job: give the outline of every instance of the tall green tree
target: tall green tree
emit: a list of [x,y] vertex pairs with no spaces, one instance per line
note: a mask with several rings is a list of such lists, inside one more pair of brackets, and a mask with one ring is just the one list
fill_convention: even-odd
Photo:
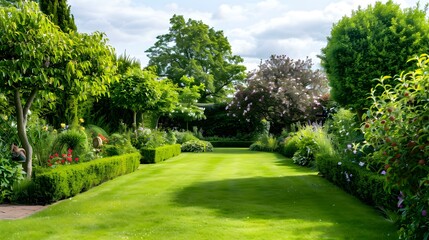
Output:
[[114,103],[118,106],[133,111],[133,125],[137,128],[137,115],[140,111],[142,118],[142,124],[143,122],[143,114],[147,111],[154,110],[159,100],[161,94],[159,88],[157,80],[158,77],[151,68],[143,70],[139,67],[132,67],[121,77],[120,81],[112,86],[111,96]]
[[92,35],[75,33],[67,34],[59,30],[39,9],[37,3],[20,3],[15,7],[0,7],[0,90],[7,95],[9,100],[13,102],[15,115],[17,120],[18,135],[22,145],[27,153],[25,169],[29,178],[32,173],[32,158],[33,150],[27,135],[27,122],[30,110],[37,97],[49,93],[67,91],[77,96],[77,99],[85,99],[90,95],[99,95],[105,93],[108,85],[113,79],[115,69],[113,65],[113,50],[107,45],[103,34],[97,33]]
[[146,51],[150,60],[148,64],[157,66],[159,76],[167,77],[180,87],[184,87],[186,83],[181,80],[183,76],[192,77],[196,80],[191,84],[199,86],[204,83],[205,89],[200,91],[200,102],[212,102],[224,98],[227,94],[232,92],[235,83],[240,82],[245,78],[245,67],[240,64],[244,61],[241,57],[233,54],[228,40],[224,35],[222,31],[217,31],[200,21],[190,19],[186,21],[183,16],[175,15],[170,20],[171,25],[168,33],[157,37],[157,42],[150,48]]
[[378,2],[374,5],[369,5],[366,9],[360,8],[352,13],[351,17],[345,16],[337,23],[333,27],[326,46],[322,50],[321,60],[328,77],[331,88],[331,97],[342,106],[355,109],[361,115],[364,109],[369,107],[371,102],[368,98],[370,91],[377,83],[374,79],[386,75],[393,75],[409,69],[413,65],[407,61],[410,57],[428,52],[429,48],[429,23],[426,17],[426,9],[420,9],[419,5],[413,8],[401,9],[399,4],[395,4],[392,0],[385,3]]
[[41,11],[47,15],[52,22],[59,26],[62,31],[68,33],[72,31],[76,31],[77,29],[74,21],[74,17],[71,13],[69,4],[67,6],[67,0],[38,0]]

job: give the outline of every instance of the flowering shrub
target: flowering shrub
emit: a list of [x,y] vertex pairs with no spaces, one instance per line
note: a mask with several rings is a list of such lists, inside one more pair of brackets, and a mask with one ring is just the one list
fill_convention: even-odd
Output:
[[48,160],[47,159],[48,166],[54,168],[58,166],[59,165],[68,165],[72,164],[77,163],[79,162],[79,158],[75,157],[73,160],[73,154],[72,156],[73,151],[72,149],[68,149],[67,154],[61,154],[56,153],[50,156]]
[[[427,214],[429,207],[429,167],[427,163],[429,156],[429,130],[428,126],[429,114],[429,103],[428,99],[429,85],[429,55],[422,55],[417,61],[418,68],[414,71],[401,75],[392,82],[391,78],[385,77],[379,79],[380,83],[372,91],[371,97],[374,102],[366,115],[366,121],[362,127],[369,145],[376,150],[372,156],[373,165],[382,163],[384,172],[386,176],[386,185],[389,190],[400,190],[404,196],[401,211],[402,215],[400,233],[400,238],[413,239],[427,239],[429,235],[429,218]],[[376,94],[381,91],[381,95]]]

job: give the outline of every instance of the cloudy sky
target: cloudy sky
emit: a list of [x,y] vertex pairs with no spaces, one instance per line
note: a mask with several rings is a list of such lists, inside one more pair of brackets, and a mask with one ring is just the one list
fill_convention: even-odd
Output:
[[[155,43],[157,36],[167,33],[170,26],[169,19],[175,14],[182,15],[187,19],[200,20],[216,30],[222,30],[232,46],[233,54],[239,55],[244,58],[244,63],[249,70],[256,68],[260,61],[269,58],[271,54],[286,55],[294,59],[304,59],[308,56],[317,66],[320,62],[316,55],[320,54],[320,49],[326,45],[326,39],[329,35],[332,24],[337,22],[345,15],[350,15],[353,9],[357,9],[359,5],[365,8],[370,4],[374,4],[376,0],[240,0],[99,0],[68,0],[73,15],[79,32],[90,33],[96,31],[105,32],[117,54],[124,53],[141,61],[142,66],[146,66],[148,61],[145,51]],[[394,0],[403,7],[415,6],[418,0]],[[425,3],[429,0],[421,0],[420,3]]]

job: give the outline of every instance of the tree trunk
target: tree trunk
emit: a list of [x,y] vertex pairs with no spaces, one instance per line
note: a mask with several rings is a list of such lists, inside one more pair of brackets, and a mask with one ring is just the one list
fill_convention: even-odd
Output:
[[26,102],[25,106],[23,107],[21,102],[21,98],[20,94],[19,89],[15,89],[14,99],[16,112],[18,136],[21,142],[22,146],[26,151],[26,164],[24,165],[24,169],[27,174],[27,178],[31,179],[32,171],[32,160],[33,150],[28,138],[26,130],[27,119],[28,117],[28,112],[37,94],[38,89],[36,88],[32,90],[32,91],[29,97]]
[[143,129],[144,127],[144,112],[142,112],[141,115],[141,124],[143,125],[141,125]]
[[133,111],[133,122],[134,130],[137,130],[137,112],[135,111]]

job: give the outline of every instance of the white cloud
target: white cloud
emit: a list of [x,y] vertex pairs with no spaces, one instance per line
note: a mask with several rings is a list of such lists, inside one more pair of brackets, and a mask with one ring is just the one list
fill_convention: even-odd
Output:
[[[117,53],[120,54],[127,50],[127,54],[141,60],[143,67],[148,61],[145,51],[155,43],[157,36],[168,32],[170,18],[175,14],[182,15],[187,19],[200,20],[216,30],[222,30],[232,46],[233,53],[241,56],[245,59],[245,63],[249,71],[259,65],[260,61],[266,59],[273,54],[284,54],[295,59],[303,59],[307,56],[313,59],[314,64],[320,61],[315,57],[326,44],[326,38],[329,34],[333,23],[335,23],[345,15],[350,15],[353,9],[357,9],[359,5],[365,7],[369,4],[374,4],[376,0],[321,0],[316,2],[308,0],[293,1],[267,0],[260,1],[256,0],[217,0],[196,2],[191,0],[176,1],[172,0],[147,1],[127,0],[94,0],[90,1],[82,0],[68,0],[79,31],[84,32],[102,31],[106,33],[112,46],[116,48]],[[415,0],[396,0],[403,7],[415,6]]]

